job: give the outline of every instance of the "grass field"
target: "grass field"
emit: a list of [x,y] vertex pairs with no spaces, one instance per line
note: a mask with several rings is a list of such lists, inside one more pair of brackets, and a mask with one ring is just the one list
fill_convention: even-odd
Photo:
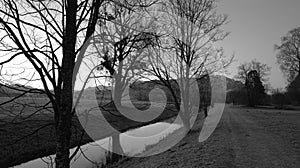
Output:
[[[46,106],[46,108],[37,106],[42,106],[47,103],[48,99],[42,98],[21,98],[16,102],[1,106],[0,121],[0,165],[6,167],[15,165],[37,158],[55,153],[55,149],[56,145],[55,140],[55,129],[52,110],[50,105]],[[113,124],[120,132],[124,132],[129,129],[157,122],[177,115],[177,113],[172,105],[168,105],[168,108],[157,118],[149,122],[134,122],[123,117],[116,117],[110,114],[112,113],[116,113],[116,109],[112,106],[107,106],[101,110],[102,113],[106,120]],[[101,139],[110,135],[111,132],[106,128],[107,122],[105,122],[104,118],[100,118],[104,125],[89,125],[97,131],[102,130],[97,136],[92,139],[84,132],[81,124],[76,115],[73,120],[71,144],[72,148],[78,145],[82,145],[97,139]],[[88,99],[83,99],[80,103],[77,109],[78,113],[87,109],[93,108],[95,105],[95,101]],[[148,109],[149,104],[142,102],[134,102],[133,104],[140,109]],[[7,98],[1,98],[1,103],[9,99]],[[96,108],[93,111],[99,113],[100,110]],[[126,109],[130,111],[132,109],[128,108]]]
[[[168,168],[233,168],[246,168],[250,167],[271,168],[300,168],[300,111],[282,110],[271,108],[250,108],[239,106],[226,105],[223,115],[218,126],[212,135],[204,143],[199,143],[198,138],[202,127],[203,119],[199,117],[196,125],[188,135],[176,145],[164,153],[144,158],[127,158],[120,162],[111,167],[118,168],[130,167],[133,168],[155,168],[159,167]],[[168,138],[164,139],[158,144],[149,148],[146,152],[158,150],[170,143],[174,137],[179,136],[181,130],[177,130]]]

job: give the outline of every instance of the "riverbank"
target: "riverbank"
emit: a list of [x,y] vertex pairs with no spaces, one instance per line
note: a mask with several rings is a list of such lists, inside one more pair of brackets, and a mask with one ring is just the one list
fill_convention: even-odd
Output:
[[[28,120],[21,122],[9,122],[8,118],[5,122],[1,123],[0,133],[0,163],[1,167],[8,167],[16,165],[38,158],[54,154],[56,146],[55,139],[55,128],[53,123],[52,114],[48,113],[41,114],[35,115]],[[118,118],[117,125],[121,125],[123,127],[119,130],[123,132],[146,125],[171,118],[177,115],[177,113],[174,109],[172,105],[168,105],[168,108],[156,119],[150,122],[143,123],[133,122],[129,122],[124,118]],[[91,139],[85,132],[77,118],[78,117],[74,117],[72,131],[73,132],[71,140],[71,149],[79,145],[83,145],[94,141],[96,139]],[[110,135],[110,132],[103,132],[96,140],[102,139]],[[106,111],[112,112],[116,111],[116,108],[112,107],[106,107]],[[142,102],[135,104],[140,108],[145,108]],[[115,118],[108,115],[104,118],[114,120]],[[3,120],[5,118],[0,118]]]
[[[199,143],[198,139],[203,122],[200,116],[197,120],[195,126],[189,134],[176,145],[170,149],[160,154],[148,157],[134,158],[127,158],[111,166],[111,168],[174,168],[205,168],[222,168],[259,167],[266,168],[270,167],[277,168],[287,167],[292,168],[298,168],[300,165],[300,111],[292,111],[268,109],[240,108],[227,105],[225,109],[222,117],[214,133],[203,143]],[[149,148],[147,152],[156,151],[167,144],[172,140],[172,136],[177,136],[180,132],[179,130],[173,133],[169,138],[163,140],[158,144]]]

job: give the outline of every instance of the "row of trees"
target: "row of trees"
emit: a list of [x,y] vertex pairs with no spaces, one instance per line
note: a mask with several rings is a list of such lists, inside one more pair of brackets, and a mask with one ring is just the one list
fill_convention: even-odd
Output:
[[[47,96],[49,101],[43,105],[39,104],[37,112],[42,108],[51,105],[52,109],[56,135],[56,153],[55,164],[57,168],[65,168],[70,167],[70,161],[76,154],[77,150],[71,155],[69,150],[70,144],[72,122],[76,111],[74,97],[74,85],[80,78],[79,70],[82,65],[87,65],[93,75],[90,79],[113,78],[115,105],[122,106],[122,94],[129,83],[142,77],[156,77],[165,86],[169,89],[174,98],[176,97],[171,81],[177,79],[183,102],[183,109],[180,108],[180,104],[175,98],[175,106],[178,111],[186,129],[190,130],[191,104],[191,98],[193,79],[204,77],[214,72],[219,71],[231,63],[233,57],[227,57],[223,55],[222,49],[215,48],[213,44],[218,41],[222,40],[229,34],[222,31],[222,26],[226,24],[227,16],[216,14],[217,1],[213,0],[164,0],[160,1],[132,0],[53,0],[34,1],[30,0],[23,1],[3,0],[0,7],[0,29],[1,35],[0,50],[3,58],[0,63],[1,81],[18,81],[23,87],[29,89],[11,88],[23,92],[16,96],[12,97],[0,105],[8,104],[29,93],[43,94]],[[6,70],[14,63],[29,66],[32,71],[15,72]],[[37,82],[42,83],[43,89],[29,87]],[[0,82],[6,88],[5,82]]]
[[[216,2],[213,0],[208,0],[198,1],[194,0],[186,1],[171,1],[167,0],[162,3],[157,3],[152,5],[150,10],[142,10],[137,13],[132,14],[125,9],[114,9],[111,11],[122,11],[119,17],[114,17],[112,22],[104,24],[104,28],[105,32],[97,33],[96,40],[99,37],[104,38],[94,46],[96,53],[95,57],[103,55],[100,62],[100,73],[107,77],[112,77],[111,81],[113,88],[114,105],[118,107],[122,108],[122,97],[128,93],[124,91],[129,87],[129,83],[139,80],[141,78],[156,78],[159,82],[155,83],[163,86],[168,90],[167,95],[172,97],[173,102],[187,132],[190,130],[191,126],[190,120],[192,115],[193,103],[193,93],[200,93],[194,90],[198,83],[195,79],[201,79],[212,73],[223,69],[231,63],[232,57],[227,57],[223,55],[222,49],[215,48],[213,44],[218,41],[222,40],[229,34],[220,29],[227,21],[227,15],[220,15],[216,13]],[[112,139],[118,141],[119,137],[117,136]],[[175,80],[178,87],[174,87]],[[116,149],[119,154],[121,150]],[[178,99],[178,93],[180,93],[180,97]],[[105,48],[100,51],[99,48]],[[108,48],[109,44],[112,47]]]
[[300,40],[300,27],[291,30],[284,36],[281,39],[281,44],[275,46],[275,50],[278,51],[277,56],[277,61],[280,67],[287,79],[288,85],[285,90],[286,91],[276,89],[267,95],[266,91],[267,84],[262,84],[268,80],[267,77],[270,71],[270,67],[255,60],[248,63],[241,64],[238,68],[238,73],[236,78],[244,84],[244,87],[239,88],[235,90],[229,92],[228,97],[228,102],[233,102],[237,101],[241,104],[248,104],[249,106],[253,106],[261,104],[272,104],[279,107],[283,108],[283,105],[287,104],[300,105]]

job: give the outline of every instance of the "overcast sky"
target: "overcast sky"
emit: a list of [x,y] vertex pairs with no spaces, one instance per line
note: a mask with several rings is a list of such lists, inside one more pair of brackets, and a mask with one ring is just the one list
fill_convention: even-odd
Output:
[[290,30],[300,26],[300,0],[219,0],[218,10],[221,12],[229,15],[230,23],[225,26],[225,30],[232,32],[220,45],[223,46],[227,54],[235,52],[237,61],[229,68],[230,76],[234,76],[237,72],[237,66],[244,62],[248,62],[253,59],[257,59],[259,61],[270,65],[272,69],[269,81],[274,88],[281,88],[286,86],[285,79],[276,62],[276,53],[274,50],[274,44],[279,44],[281,36],[285,35]]

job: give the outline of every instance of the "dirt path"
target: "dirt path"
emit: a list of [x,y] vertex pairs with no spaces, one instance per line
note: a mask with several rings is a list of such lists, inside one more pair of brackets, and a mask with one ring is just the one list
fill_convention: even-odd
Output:
[[178,167],[191,168],[189,167],[202,168],[252,168],[300,168],[300,112],[292,112],[273,110],[252,109],[232,107],[227,106],[225,110],[218,126],[212,135],[204,143],[199,143],[198,139],[201,128],[202,121],[198,121],[198,126],[176,146],[165,152],[154,156],[143,158],[128,158],[114,166],[120,168],[126,167],[147,168],[155,168],[159,167],[164,168]]
[[224,117],[228,125],[229,130],[230,134],[230,143],[232,147],[234,153],[235,159],[234,159],[236,167],[243,167],[247,168],[251,167],[268,168],[285,168],[283,167],[290,168],[295,167],[295,168],[300,166],[299,157],[296,153],[293,152],[293,147],[287,141],[284,137],[279,136],[275,134],[267,128],[262,124],[255,121],[251,116],[246,114],[248,112],[243,112],[238,109],[232,109],[227,111]]

